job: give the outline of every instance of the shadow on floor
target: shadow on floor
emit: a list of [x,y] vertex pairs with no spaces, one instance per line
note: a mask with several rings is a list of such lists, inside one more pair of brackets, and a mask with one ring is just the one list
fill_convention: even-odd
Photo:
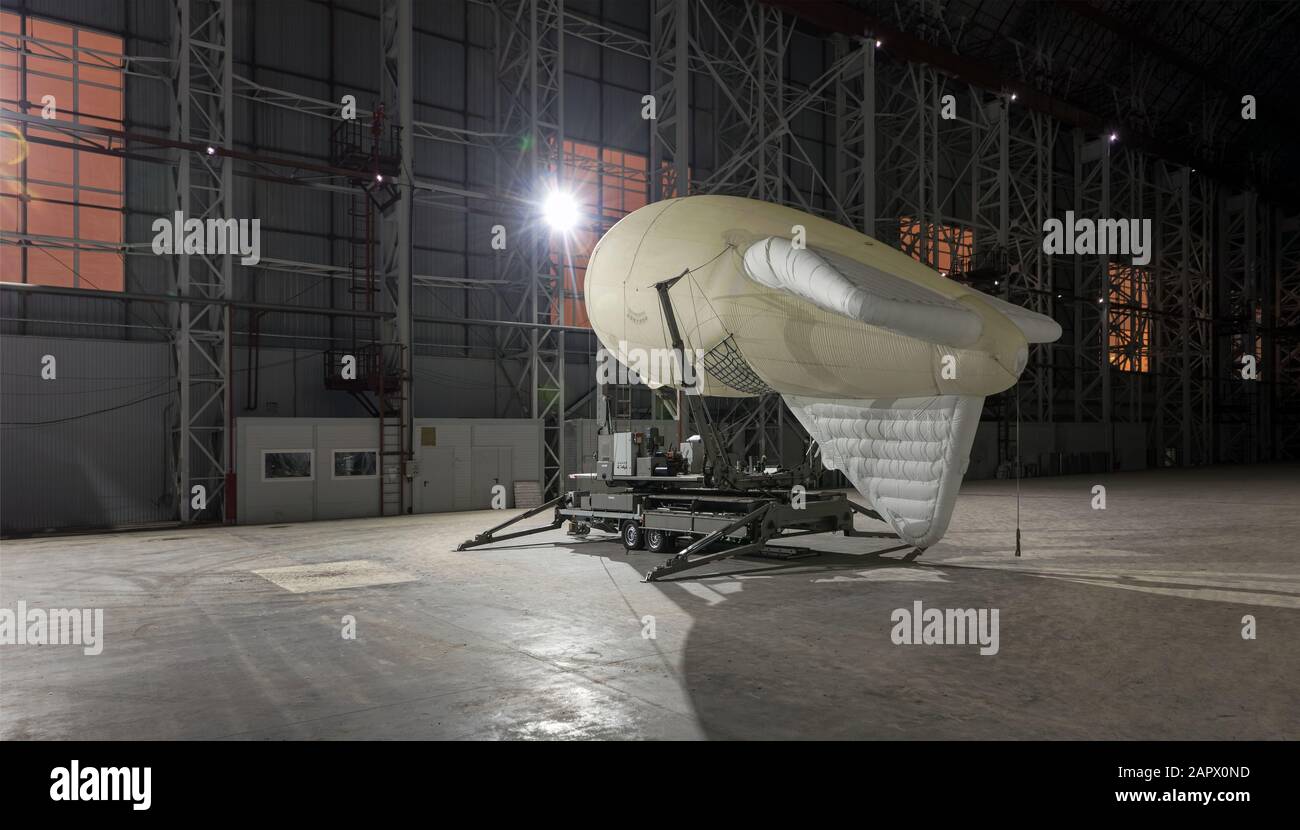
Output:
[[[814,557],[785,563],[751,557],[717,562],[652,584],[694,617],[682,663],[683,679],[705,734],[718,738],[831,739],[1263,739],[1300,736],[1300,717],[1291,702],[1291,681],[1300,675],[1300,653],[1287,636],[1242,640],[1241,621],[1249,607],[1084,584],[1011,570],[898,559],[899,546],[865,553],[822,550]],[[912,609],[918,600],[925,608],[998,610],[998,653],[984,657],[976,645],[895,645],[891,639],[895,609]],[[644,572],[666,556],[625,550],[613,537],[607,542],[594,538],[563,547]],[[1300,611],[1267,608],[1274,630],[1295,630]]]

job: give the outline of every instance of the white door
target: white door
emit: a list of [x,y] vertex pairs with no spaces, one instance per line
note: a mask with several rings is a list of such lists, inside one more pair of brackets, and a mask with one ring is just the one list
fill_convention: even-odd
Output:
[[471,480],[470,509],[491,509],[493,485],[500,484],[506,489],[506,506],[513,506],[513,474],[512,447],[474,447],[471,451]]
[[456,510],[455,499],[456,465],[454,447],[421,447],[418,479],[415,503],[417,512],[444,512]]

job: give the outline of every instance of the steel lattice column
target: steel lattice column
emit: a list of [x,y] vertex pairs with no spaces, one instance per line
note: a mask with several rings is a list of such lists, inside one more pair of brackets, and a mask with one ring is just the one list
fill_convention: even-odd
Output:
[[835,37],[836,57],[840,64],[834,89],[835,135],[835,166],[832,173],[836,199],[841,211],[840,222],[869,235],[874,235],[876,218],[876,76],[874,44],[868,40],[852,41],[841,35]]
[[[1055,215],[1056,182],[1053,167],[1053,153],[1059,133],[1059,124],[1039,112],[1016,110],[1008,135],[1008,198],[1007,241],[1009,258],[1008,279],[1008,300],[1049,317],[1055,317],[1056,301],[1055,262],[1043,251],[1042,230],[1045,220]],[[1054,416],[1054,356],[1062,346],[1058,344],[1041,344],[1030,348],[1030,359],[1019,386],[1022,416],[1029,421],[1051,421]]]
[[[400,169],[397,201],[379,215],[379,277],[384,289],[386,307],[396,313],[393,319],[384,321],[382,343],[396,345],[396,353],[386,359],[397,361],[401,380],[400,412],[402,443],[397,475],[410,480],[409,460],[413,457],[412,318],[411,294],[413,282],[411,264],[414,154],[412,48],[413,24],[411,0],[383,0],[380,15],[380,99],[384,106],[386,123],[399,125],[400,133]],[[398,513],[408,513],[413,502],[410,486],[400,486],[402,498]]]
[[565,431],[565,334],[550,324],[567,325],[565,295],[577,296],[570,246],[557,239],[553,252],[552,239],[527,206],[550,187],[562,190],[566,175],[564,149],[564,39],[565,13],[563,0],[502,0],[497,5],[498,68],[502,94],[498,110],[499,128],[508,143],[503,146],[506,194],[525,201],[514,215],[518,222],[507,267],[511,279],[521,274],[524,285],[516,315],[533,324],[522,339],[528,368],[519,381],[528,386],[525,396],[532,417],[543,421],[543,491],[549,496],[558,495],[562,486]]
[[[1247,191],[1235,194],[1224,194],[1220,202],[1220,235],[1218,280],[1215,310],[1215,386],[1216,460],[1223,462],[1250,463],[1267,457],[1266,436],[1260,434],[1261,389],[1270,367],[1262,351],[1261,329],[1262,317],[1260,274],[1260,231],[1257,194]],[[1246,379],[1242,374],[1246,358],[1255,357],[1255,379]]]
[[[183,521],[220,517],[230,465],[227,429],[231,404],[229,378],[230,320],[224,302],[233,298],[233,253],[177,253],[174,259],[174,294],[184,299],[171,309],[178,396],[173,422],[173,461],[179,517]],[[232,149],[232,12],[230,0],[175,0],[172,23],[172,140],[211,147],[213,152],[195,153],[180,149],[174,176],[175,207],[186,221],[232,218],[233,173],[231,156],[214,151]],[[191,491],[196,485],[206,488],[207,510],[192,511]]]
[[[873,236],[882,241],[896,245],[923,262],[933,261],[931,231],[936,224],[936,201],[938,197],[936,127],[939,117],[939,74],[928,66],[906,64],[884,73],[883,94],[876,117],[879,133],[877,176],[881,194],[881,208]],[[909,243],[900,239],[900,223],[905,217],[917,223],[919,231]]]
[[[1130,254],[1108,254],[1106,303],[1108,335],[1106,342],[1107,372],[1110,379],[1111,401],[1110,417],[1115,422],[1141,423],[1145,421],[1144,406],[1148,394],[1152,319],[1150,304],[1151,269],[1155,264],[1153,251],[1152,264],[1134,265]],[[1150,219],[1155,212],[1155,192],[1147,184],[1147,156],[1128,150],[1114,150],[1112,154],[1109,202],[1112,213],[1097,215],[1097,219]],[[1152,221],[1152,235],[1156,231]]]
[[[987,101],[987,94],[975,88],[969,92],[973,117],[970,122],[972,226],[975,234],[974,271],[992,271],[1002,277],[997,286],[981,286],[1016,304],[1052,317],[1055,306],[1053,260],[1043,252],[1042,231],[1045,220],[1054,215],[1055,180],[1052,165],[1052,152],[1060,128],[1040,113],[1017,108],[1005,94]],[[1021,419],[1032,422],[1052,419],[1054,386],[1052,353],[1058,346],[1043,344],[1031,348],[1029,362],[1016,389],[1020,397]]]
[[[1109,257],[1094,255],[1076,255],[1074,259],[1073,374],[1074,419],[1078,422],[1103,423],[1107,448],[1113,456],[1113,436],[1111,432],[1111,393],[1108,348],[1109,338]],[[1074,130],[1074,212],[1076,217],[1110,218],[1111,144],[1105,137],[1086,142],[1080,130]],[[1074,232],[1067,227],[1066,234]]]
[[1183,466],[1211,463],[1211,442],[1212,282],[1213,187],[1205,177],[1195,175],[1190,168],[1159,163],[1156,170],[1154,184],[1157,196],[1155,235],[1156,250],[1152,277],[1154,293],[1153,369],[1156,379],[1156,402],[1152,436],[1157,465],[1177,464]]
[[687,0],[654,0],[651,15],[651,88],[657,104],[656,119],[651,121],[649,172],[650,196],[651,201],[688,195],[690,183],[690,8]]
[[1276,326],[1278,333],[1275,343],[1276,384],[1274,398],[1274,427],[1276,436],[1275,449],[1279,459],[1300,460],[1300,216],[1279,217],[1276,222],[1276,245],[1274,258],[1276,278]]

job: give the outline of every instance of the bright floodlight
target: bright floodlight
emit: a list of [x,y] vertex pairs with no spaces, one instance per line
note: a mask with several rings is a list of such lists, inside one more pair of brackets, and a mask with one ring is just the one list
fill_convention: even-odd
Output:
[[548,194],[543,204],[543,215],[547,223],[555,230],[564,231],[571,230],[579,221],[579,211],[577,202],[570,194],[556,190]]

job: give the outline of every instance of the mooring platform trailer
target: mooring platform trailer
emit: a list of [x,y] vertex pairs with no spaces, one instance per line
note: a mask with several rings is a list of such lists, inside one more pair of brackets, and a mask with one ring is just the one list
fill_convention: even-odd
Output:
[[[598,398],[598,413],[607,428],[599,433],[596,474],[572,474],[573,479],[595,478],[603,482],[607,490],[572,490],[461,543],[459,550],[552,530],[570,521],[569,534],[583,536],[593,528],[619,534],[626,549],[670,554],[682,543],[681,551],[646,574],[647,582],[718,559],[744,555],[764,555],[787,559],[815,555],[810,550],[774,545],[775,540],[816,533],[840,532],[847,536],[893,537],[890,533],[856,532],[852,518],[856,512],[880,521],[879,514],[850,500],[843,491],[808,490],[809,474],[805,464],[792,469],[768,466],[765,459],[746,468],[732,459],[701,400],[691,393],[679,396],[701,433],[670,448],[656,430],[617,432],[614,428],[602,393]],[[667,290],[689,272],[655,284],[681,376],[685,378],[686,351]],[[497,535],[503,529],[552,509],[553,521],[548,525]]]
[[[569,534],[584,537],[593,528],[618,535],[627,551],[645,549],[655,553],[679,553],[646,573],[647,582],[718,559],[746,555],[765,555],[785,559],[814,555],[808,550],[773,544],[779,540],[809,534],[840,532],[847,536],[887,537],[892,534],[855,531],[853,517],[856,512],[877,519],[878,515],[848,499],[845,493],[837,491],[728,491],[708,489],[653,491],[630,489],[605,492],[572,491],[486,531],[459,545],[458,551],[555,529],[569,521]],[[499,535],[503,529],[552,509],[554,518],[550,524]]]

